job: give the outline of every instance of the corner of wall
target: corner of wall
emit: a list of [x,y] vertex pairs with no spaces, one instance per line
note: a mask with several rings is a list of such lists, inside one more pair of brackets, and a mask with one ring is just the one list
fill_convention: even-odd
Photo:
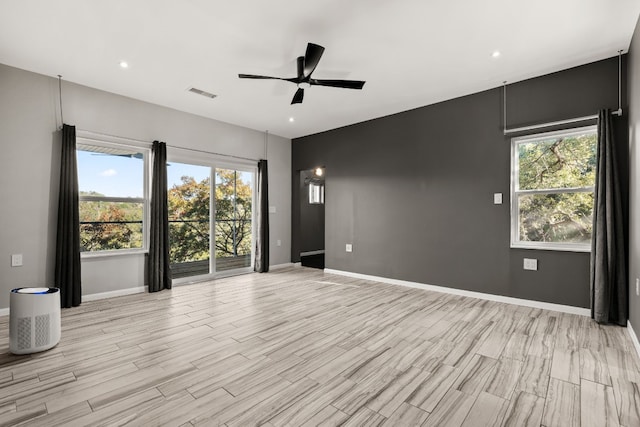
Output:
[[628,292],[629,304],[629,313],[628,330],[639,354],[640,326],[640,296],[636,294],[636,281],[640,276],[640,151],[638,147],[640,140],[640,19],[636,24],[636,26],[627,55],[627,69],[628,83],[627,88],[629,135],[629,256],[628,260],[629,288]]

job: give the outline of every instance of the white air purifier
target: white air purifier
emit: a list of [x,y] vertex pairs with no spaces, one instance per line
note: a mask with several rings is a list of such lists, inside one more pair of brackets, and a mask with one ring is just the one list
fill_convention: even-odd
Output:
[[60,292],[58,288],[44,287],[13,288],[10,295],[10,352],[14,354],[28,354],[42,351],[52,348],[59,342],[61,334],[60,305]]

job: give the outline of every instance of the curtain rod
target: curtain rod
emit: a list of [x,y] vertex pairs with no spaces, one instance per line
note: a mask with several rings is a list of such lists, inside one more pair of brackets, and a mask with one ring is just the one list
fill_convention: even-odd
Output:
[[[598,115],[589,115],[591,116],[586,116],[575,118],[551,122],[528,126],[504,130],[504,135],[540,129],[562,125],[594,120],[598,119]],[[622,116],[622,110],[621,110],[612,111],[611,114],[613,115]]]
[[[210,154],[225,157],[233,158],[250,161],[257,162],[259,161],[256,159],[246,157],[227,154],[220,153],[209,151],[190,148],[186,148],[167,144],[167,147],[174,149],[176,149],[194,152],[206,154]],[[90,130],[78,129],[79,132],[90,134],[98,136],[119,139],[125,141],[131,141],[136,142],[147,145],[151,145],[152,142],[133,138],[125,137],[109,134],[91,131]],[[111,142],[117,144],[119,142],[110,141],[105,142]],[[81,138],[83,136],[78,136]]]

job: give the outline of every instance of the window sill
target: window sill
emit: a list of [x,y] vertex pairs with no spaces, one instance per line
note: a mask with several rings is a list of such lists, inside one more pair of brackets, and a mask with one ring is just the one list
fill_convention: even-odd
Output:
[[510,248],[513,249],[527,249],[538,250],[555,251],[568,252],[589,253],[592,251],[590,246],[581,246],[561,244],[543,243],[524,243],[520,242],[518,243],[511,243]]
[[102,258],[106,258],[122,256],[139,255],[144,255],[148,253],[148,249],[129,249],[125,250],[102,251],[96,252],[81,252],[81,260],[85,259],[90,260]]

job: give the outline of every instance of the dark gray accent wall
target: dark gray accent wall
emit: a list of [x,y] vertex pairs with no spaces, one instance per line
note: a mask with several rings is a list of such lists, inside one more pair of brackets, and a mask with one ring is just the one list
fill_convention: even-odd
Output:
[[640,340],[640,297],[636,294],[635,283],[640,277],[640,152],[639,146],[640,142],[640,20],[636,26],[629,50],[629,66],[628,70],[629,80],[629,140],[630,162],[630,221],[629,244],[630,253],[629,258],[629,321],[638,339]]
[[[326,166],[326,268],[513,297],[584,307],[589,307],[589,254],[583,253],[510,249],[510,138],[503,135],[502,87],[354,125],[294,140],[292,144],[292,206],[298,206],[299,189],[296,172],[321,164]],[[515,127],[594,114],[601,108],[617,108],[618,57],[509,85],[507,93],[508,127]],[[296,224],[299,220],[299,211],[292,213],[292,257],[295,262],[300,238]],[[523,271],[524,257],[538,258],[538,271]],[[626,143],[626,118],[616,119],[624,147]],[[493,205],[493,193],[503,193],[504,205]],[[353,243],[353,253],[345,252],[345,243]]]

